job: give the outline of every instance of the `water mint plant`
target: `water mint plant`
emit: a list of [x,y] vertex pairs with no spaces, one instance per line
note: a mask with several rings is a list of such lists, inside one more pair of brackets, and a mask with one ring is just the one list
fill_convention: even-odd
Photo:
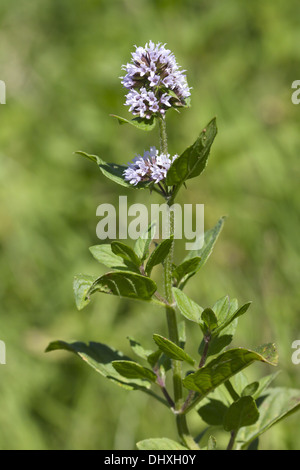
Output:
[[149,119],[154,116],[164,116],[167,110],[173,107],[178,107],[185,106],[190,95],[190,90],[184,73],[177,64],[174,54],[163,45],[159,43],[155,45],[151,40],[145,47],[136,47],[136,51],[132,53],[132,58],[131,62],[121,68],[127,72],[122,79],[122,83],[124,87],[130,90],[126,97],[126,105],[130,106],[129,110],[134,115],[144,118]]
[[[126,97],[126,103],[134,117],[129,119],[114,115],[122,125],[126,123],[148,132],[158,127],[159,149],[155,140],[149,150],[137,155],[132,162],[123,165],[107,162],[100,157],[83,152],[77,152],[96,163],[104,176],[124,188],[156,192],[167,206],[168,238],[154,244],[155,224],[151,223],[145,232],[136,240],[134,247],[117,240],[90,247],[91,255],[110,270],[99,277],[79,274],[74,278],[74,291],[77,308],[81,310],[87,306],[95,294],[110,295],[148,303],[161,314],[165,313],[168,336],[154,331],[151,337],[152,350],[130,337],[129,341],[132,352],[138,359],[126,356],[114,347],[99,343],[55,341],[49,344],[47,351],[63,349],[74,353],[100,374],[116,385],[150,395],[157,405],[173,415],[179,441],[163,438],[150,438],[137,442],[137,448],[141,450],[212,450],[220,448],[213,434],[222,430],[227,436],[227,450],[258,448],[259,437],[273,425],[300,408],[300,394],[298,390],[270,386],[279,373],[275,372],[255,381],[249,381],[243,371],[256,361],[277,367],[278,357],[276,346],[271,342],[254,348],[230,346],[237,329],[239,320],[249,309],[251,301],[241,305],[224,293],[210,306],[200,304],[185,293],[186,284],[201,277],[204,266],[211,254],[225,223],[225,218],[221,217],[214,226],[205,232],[201,248],[182,253],[180,262],[175,264],[174,212],[172,208],[180,189],[186,191],[186,181],[200,177],[206,167],[217,132],[216,118],[212,119],[202,130],[193,144],[180,154],[169,155],[165,112],[170,109],[188,108],[190,92],[184,73],[177,64],[175,57],[165,46],[151,42],[144,47],[137,47],[132,56],[132,62],[123,67],[126,72],[121,84],[130,91]],[[186,353],[184,328],[187,323],[198,332],[198,344],[189,347],[193,354]],[[196,413],[199,420],[199,434],[194,436],[189,432],[188,420],[190,413]],[[154,281],[152,274],[157,265],[162,266],[162,282]]]
[[145,151],[142,158],[140,155],[135,157],[132,163],[128,163],[128,168],[124,172],[125,180],[130,182],[131,184],[135,185],[142,181],[146,181],[151,182],[158,183],[161,181],[166,179],[167,173],[172,163],[179,155],[170,156],[169,154],[160,154],[156,147],[151,147],[149,151]]

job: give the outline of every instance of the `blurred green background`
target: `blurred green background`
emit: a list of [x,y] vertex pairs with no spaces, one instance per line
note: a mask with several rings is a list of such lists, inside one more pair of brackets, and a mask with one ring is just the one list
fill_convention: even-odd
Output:
[[[279,347],[281,373],[275,384],[300,388],[300,367],[291,363],[291,345],[300,335],[298,287],[300,283],[298,256],[300,248],[299,225],[299,108],[291,103],[291,83],[300,77],[299,0],[258,1],[218,0],[51,0],[25,2],[13,0],[0,4],[0,79],[7,83],[6,105],[0,106],[0,204],[1,294],[0,339],[6,342],[7,364],[0,367],[0,449],[135,449],[135,441],[148,437],[176,437],[172,417],[158,404],[136,392],[126,392],[102,378],[75,357],[63,352],[43,354],[48,342],[57,339],[105,342],[129,354],[127,335],[133,336],[148,348],[152,347],[151,333],[165,333],[164,313],[139,303],[119,300],[106,295],[96,296],[86,310],[77,312],[73,298],[72,280],[75,273],[103,274],[106,270],[91,257],[88,247],[99,242],[96,236],[96,207],[103,202],[117,203],[118,195],[128,195],[129,202],[150,202],[147,192],[123,190],[104,178],[95,165],[72,153],[79,149],[98,154],[107,161],[125,163],[151,145],[158,145],[157,130],[147,133],[118,124],[109,114],[129,115],[123,104],[125,91],[120,84],[121,66],[129,60],[135,44],[144,45],[149,39],[167,44],[187,73],[192,92],[192,108],[181,113],[168,112],[169,146],[171,153],[179,153],[194,141],[198,133],[213,116],[217,115],[219,131],[207,169],[199,179],[191,180],[186,191],[181,193],[181,202],[205,203],[205,228],[212,227],[220,216],[228,215],[225,228],[207,265],[190,283],[187,292],[203,306],[209,306],[226,293],[242,302],[254,301],[250,311],[241,321],[234,345],[254,347],[263,342],[275,341]],[[268,432],[260,443],[263,449],[300,449],[299,418],[295,415]],[[267,366],[253,365],[246,374],[256,377],[269,372]],[[204,426],[196,414],[190,417],[191,430],[197,434]]]

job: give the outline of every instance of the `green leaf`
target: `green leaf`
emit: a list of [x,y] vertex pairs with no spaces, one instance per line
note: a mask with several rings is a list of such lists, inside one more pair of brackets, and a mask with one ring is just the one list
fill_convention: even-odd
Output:
[[248,450],[256,451],[259,450],[259,440],[258,438],[253,441],[251,443],[247,449]]
[[181,361],[185,361],[193,366],[194,366],[195,362],[194,359],[189,356],[184,350],[168,339],[157,334],[153,334],[153,338],[158,347],[169,357],[173,359]]
[[153,369],[159,370],[160,376],[164,379],[166,375],[166,372],[171,369],[172,365],[171,359],[159,349],[158,350],[148,356],[147,360],[150,365]]
[[228,296],[226,295],[218,300],[214,305],[212,308],[217,318],[219,323],[222,324],[225,320],[227,318],[230,305],[230,301]]
[[123,243],[122,243],[118,241],[113,241],[111,244],[111,249],[114,254],[122,258],[126,261],[132,262],[135,266],[139,267],[141,265],[141,261],[132,248]]
[[100,245],[95,245],[89,248],[90,251],[96,260],[106,266],[113,269],[120,270],[133,271],[139,274],[139,270],[136,265],[129,261],[126,261],[117,255],[112,252],[111,244],[102,244]]
[[140,185],[134,186],[127,181],[126,181],[123,174],[124,170],[128,167],[125,165],[121,165],[113,163],[108,163],[106,162],[98,156],[90,155],[85,152],[81,151],[74,152],[86,158],[97,163],[103,175],[114,182],[122,186],[129,188],[135,188]]
[[196,257],[200,257],[201,259],[195,271],[188,274],[182,279],[179,287],[182,289],[185,285],[188,280],[198,271],[202,268],[210,256],[213,250],[215,244],[223,227],[225,221],[225,217],[222,217],[213,228],[205,232],[204,237],[204,243],[202,247],[198,250],[190,250],[184,260],[185,261]]
[[177,283],[180,283],[181,279],[185,277],[186,275],[191,273],[197,271],[199,263],[200,263],[201,259],[201,258],[197,256],[195,257],[187,260],[182,263],[173,270],[172,275],[177,281]]
[[252,302],[249,302],[245,304],[232,313],[229,312],[228,318],[215,330],[215,334],[217,334],[227,327],[235,320],[244,314],[248,309]]
[[142,234],[142,236],[137,239],[135,245],[134,250],[138,257],[143,261],[149,256],[149,251],[150,245],[155,235],[156,227],[156,226],[155,222],[151,223],[147,229],[147,231]]
[[105,344],[92,342],[88,344],[81,342],[67,343],[63,341],[56,341],[51,343],[50,343],[46,350],[46,352],[57,350],[65,350],[74,353],[99,373],[110,380],[114,383],[126,389],[130,390],[144,388],[149,388],[150,384],[144,380],[142,381],[137,378],[131,378],[130,380],[119,374],[112,365],[113,361],[120,360],[129,359],[120,352],[111,348]]
[[243,391],[247,386],[249,382],[244,372],[242,371],[232,377],[231,381],[235,391],[236,391],[239,396],[241,396]]
[[151,367],[154,368],[157,364],[162,354],[162,351],[158,349],[158,350],[150,354],[147,358],[147,360]]
[[76,151],[75,154],[80,155],[89,160],[93,162],[99,164],[101,159],[96,155],[89,154],[83,151]]
[[259,387],[259,382],[256,381],[251,383],[244,388],[241,394],[241,396],[254,396],[257,391]]
[[131,347],[134,353],[138,356],[146,360],[148,360],[148,356],[150,356],[154,353],[153,352],[152,350],[145,350],[139,342],[130,337],[126,338],[128,339]]
[[167,438],[152,438],[141,441],[140,441],[136,444],[139,451],[140,450],[188,450],[188,448],[183,446],[175,441],[172,440]]
[[205,308],[202,313],[201,316],[201,317],[209,332],[213,332],[217,327],[218,325],[218,321],[216,316],[213,310],[209,308]]
[[[219,333],[213,332],[213,335],[209,344],[208,356],[212,356],[219,353],[232,342],[237,326],[238,322],[238,317]],[[236,299],[233,299],[230,304],[227,296],[217,301],[212,310],[213,310],[218,320],[218,323],[224,322],[224,315],[226,319],[227,316],[233,314],[238,308],[238,304]],[[204,350],[205,345],[204,338],[199,347],[199,354],[202,355]]]
[[202,399],[220,385],[245,368],[254,362],[259,361],[271,364],[272,365],[277,365],[277,352],[274,344],[270,344],[264,346],[264,355],[258,352],[242,348],[231,349],[222,353],[216,358],[202,368],[195,372],[190,374],[183,380],[183,384],[187,389],[196,391],[200,394],[197,401]]
[[259,386],[257,390],[253,396],[255,400],[256,399],[260,397],[260,396],[270,385],[277,377],[281,372],[282,371],[276,371],[276,372],[266,376],[262,377],[259,381]]
[[258,420],[259,416],[259,412],[257,408],[256,404],[254,400],[251,396],[245,396],[240,398],[232,404],[226,412],[224,416],[224,420],[223,424],[225,431],[236,431],[245,426],[249,426],[253,424]]
[[93,284],[96,278],[95,276],[91,276],[82,274],[79,274],[74,277],[73,286],[73,288],[75,296],[75,300],[76,304],[78,310],[82,310],[90,301],[88,294],[89,290]]
[[175,301],[180,312],[184,317],[191,321],[195,322],[203,327],[203,323],[201,319],[202,311],[203,313],[203,308],[201,307],[195,302],[191,299],[178,288],[173,288],[172,290],[174,297]]
[[169,238],[171,239],[167,239],[163,240],[160,244],[158,244],[151,254],[147,262],[145,270],[149,277],[153,268],[153,267],[163,262],[168,255],[173,243],[173,238]]
[[[224,329],[218,335],[214,332],[209,343],[208,356],[212,356],[218,354],[232,342],[233,338],[235,332],[237,327],[238,319],[236,319],[228,326]],[[199,354],[202,355],[204,351],[205,343],[204,338],[199,347]],[[234,311],[237,307],[237,303],[233,300]],[[216,307],[214,305],[213,309]],[[219,318],[218,321],[219,323]]]
[[[220,336],[212,337],[210,343],[209,341],[208,357],[213,356],[219,353],[231,343],[233,339],[233,335],[228,333],[224,334],[222,333]],[[205,342],[203,338],[200,345],[198,351],[201,356],[203,355],[204,349],[206,343]]]
[[260,416],[258,420],[254,425],[240,429],[240,430],[237,436],[237,442],[240,442],[241,448],[247,448],[249,444],[270,428],[275,424],[294,413],[300,409],[300,391],[298,390],[286,388],[275,388],[273,389],[269,389],[261,400],[262,401],[259,407]]
[[109,116],[116,118],[121,125],[124,124],[129,124],[141,130],[146,131],[151,131],[155,128],[156,124],[156,120],[153,115],[150,119],[142,118],[138,117],[131,120],[112,114]]
[[267,362],[271,364],[272,365],[277,365],[278,363],[278,352],[276,347],[274,343],[268,343],[261,345],[255,349],[255,352],[259,354],[265,358]]
[[188,179],[196,177],[202,173],[206,166],[211,146],[217,133],[216,120],[214,117],[203,130],[193,145],[187,148],[172,164],[167,173],[166,184],[170,186],[184,183]]
[[210,399],[208,403],[199,408],[197,411],[203,421],[212,426],[218,426],[223,424],[223,420],[226,412],[227,412],[228,408],[224,403],[219,400],[214,399]]
[[122,360],[114,361],[113,360],[112,365],[114,368],[120,375],[129,379],[136,379],[147,380],[151,382],[155,382],[157,377],[153,371],[149,369],[144,367],[137,363],[132,361]]
[[113,271],[115,272],[110,272],[96,279],[86,294],[90,295],[97,291],[122,297],[126,297],[134,299],[146,300],[150,300],[157,288],[156,284],[150,279],[139,274],[125,271]]

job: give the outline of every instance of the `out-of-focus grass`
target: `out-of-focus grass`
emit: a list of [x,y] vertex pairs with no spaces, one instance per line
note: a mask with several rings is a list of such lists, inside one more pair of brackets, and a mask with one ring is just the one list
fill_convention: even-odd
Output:
[[[279,345],[281,373],[276,384],[299,387],[299,368],[291,363],[291,343],[300,335],[298,286],[300,279],[298,266],[299,240],[299,108],[291,103],[291,82],[300,77],[298,1],[263,2],[168,0],[118,0],[110,1],[48,0],[23,3],[16,0],[0,5],[1,77],[7,85],[7,104],[0,107],[0,175],[1,297],[0,338],[7,343],[7,365],[0,366],[0,449],[93,449],[134,448],[136,440],[152,436],[176,437],[172,418],[158,405],[135,392],[126,392],[107,382],[75,358],[63,353],[43,354],[48,341],[58,338],[102,341],[129,353],[126,336],[131,335],[151,348],[151,333],[165,331],[164,314],[139,303],[118,300],[105,295],[96,297],[86,310],[77,313],[73,300],[72,279],[76,272],[104,273],[104,269],[93,260],[86,248],[97,243],[95,208],[102,202],[117,202],[118,188],[103,178],[95,166],[73,154],[78,148],[101,155],[107,160],[124,163],[150,145],[157,145],[157,132],[147,134],[117,124],[108,114],[127,114],[119,78],[121,64],[129,60],[134,44],[143,45],[150,39],[167,43],[187,73],[192,92],[192,109],[168,115],[169,145],[171,153],[180,152],[195,139],[200,129],[217,114],[219,132],[206,173],[190,183],[186,192],[181,194],[181,202],[205,203],[206,227],[212,226],[221,215],[229,215],[225,229],[207,266],[191,282],[187,292],[205,307],[227,293],[243,301],[254,300],[251,310],[241,321],[235,344],[252,347],[272,339]],[[295,416],[268,432],[261,447],[271,449],[299,449],[298,421]],[[149,202],[147,193],[122,190],[120,194],[128,195],[130,202]],[[194,414],[189,421],[195,434],[204,426]],[[250,378],[267,370],[254,365],[249,371]],[[188,335],[197,343],[195,333],[188,328]]]

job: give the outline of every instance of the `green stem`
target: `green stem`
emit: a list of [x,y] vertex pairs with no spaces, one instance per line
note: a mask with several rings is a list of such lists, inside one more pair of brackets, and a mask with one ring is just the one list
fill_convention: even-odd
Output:
[[224,384],[231,397],[234,401],[238,400],[240,397],[234,389],[230,381],[231,380],[228,380],[224,382]]
[[233,448],[234,446],[237,433],[236,431],[232,431],[231,434],[230,440],[229,442],[226,450],[233,450]]
[[[205,365],[207,358],[210,343],[211,339],[211,335],[209,334],[205,335],[204,339],[205,345],[198,368],[199,369],[201,369]],[[184,403],[181,408],[181,413],[184,413],[190,406],[193,400],[196,395],[196,391],[190,391]]]
[[[176,344],[179,345],[179,339],[178,328],[175,309],[171,306],[173,302],[172,289],[172,271],[174,247],[174,241],[169,253],[164,262],[164,280],[165,300],[170,304],[166,306],[166,314],[168,329],[169,339]],[[175,412],[180,410],[183,402],[182,379],[181,362],[176,360],[172,360],[173,383],[174,395],[174,404]],[[190,449],[199,450],[199,448],[190,434],[188,428],[185,415],[178,415],[176,417],[176,422],[178,433],[185,445]],[[166,124],[164,118],[159,118],[160,140],[160,152],[164,154],[168,154],[167,139]],[[168,231],[170,237],[174,235],[174,211],[168,211]],[[174,201],[173,197],[172,199],[168,199],[168,206],[170,208]]]
[[168,154],[167,135],[166,126],[166,122],[164,118],[159,118],[159,122],[160,140],[160,152],[164,154]]

